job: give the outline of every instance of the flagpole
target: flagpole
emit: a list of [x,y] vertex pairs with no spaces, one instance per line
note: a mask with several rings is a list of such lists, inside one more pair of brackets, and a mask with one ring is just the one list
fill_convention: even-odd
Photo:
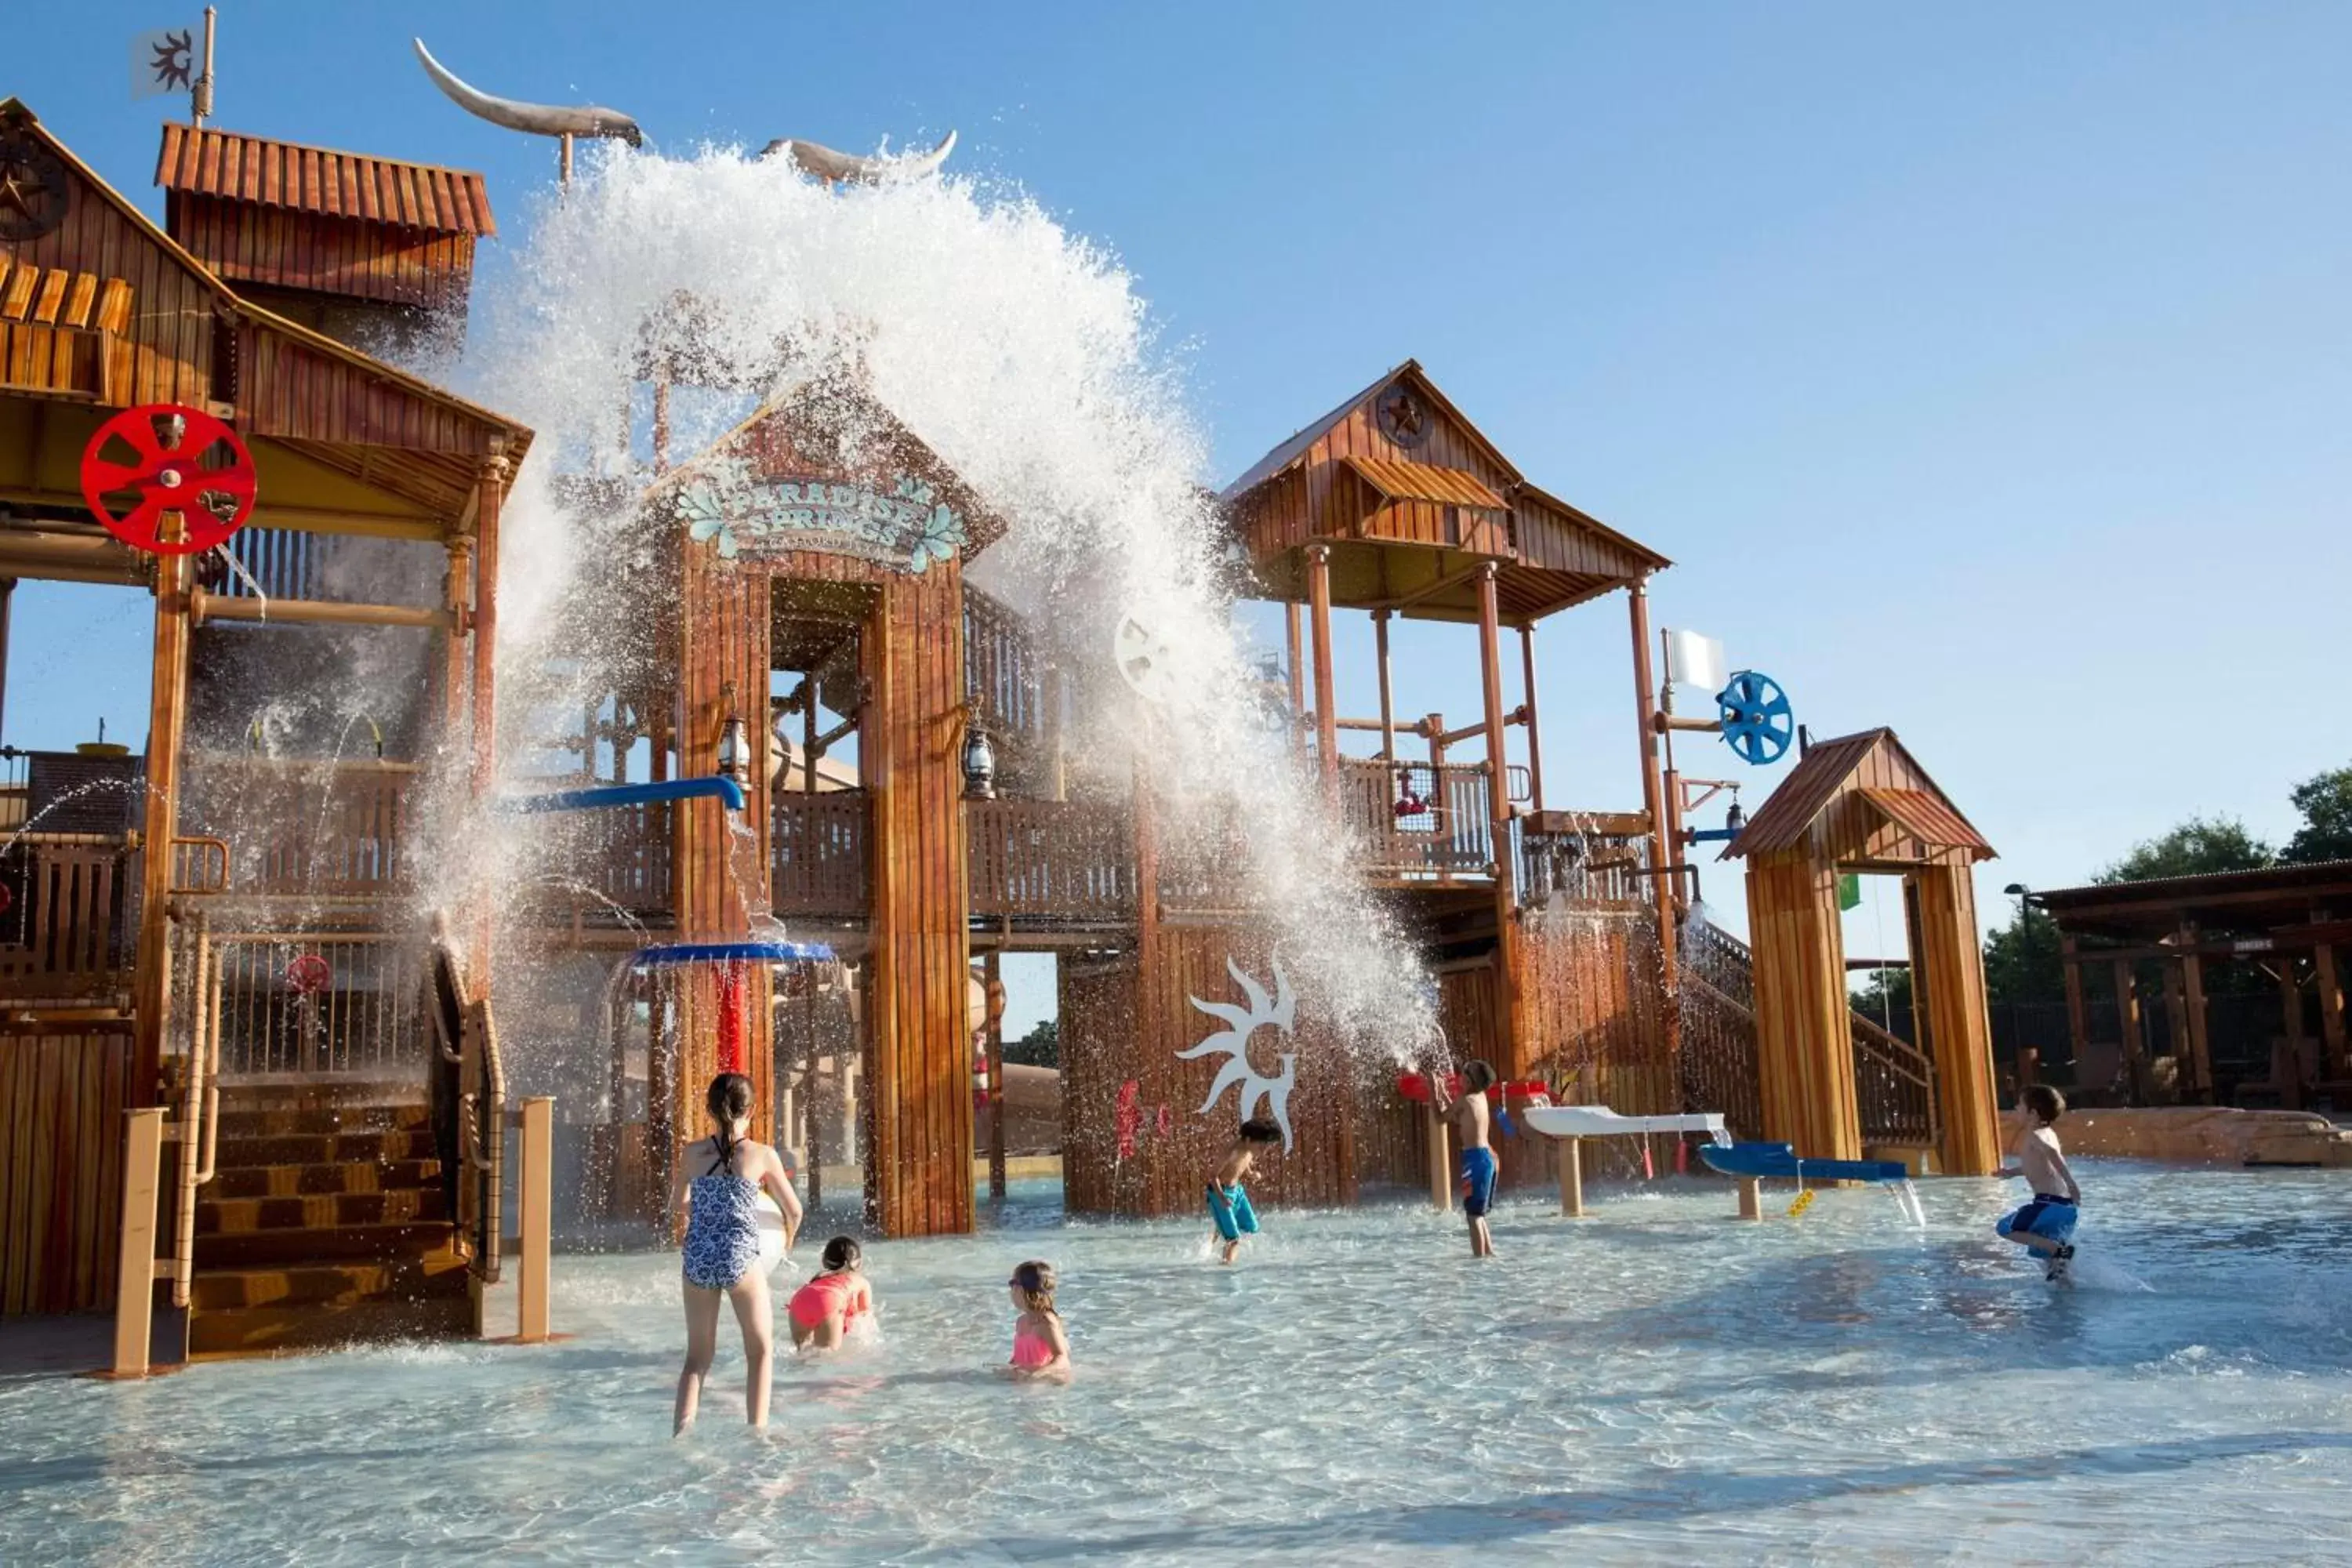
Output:
[[208,5],[205,9],[204,60],[202,72],[193,85],[191,91],[193,124],[200,130],[213,111],[214,93],[214,58],[216,26],[216,8]]

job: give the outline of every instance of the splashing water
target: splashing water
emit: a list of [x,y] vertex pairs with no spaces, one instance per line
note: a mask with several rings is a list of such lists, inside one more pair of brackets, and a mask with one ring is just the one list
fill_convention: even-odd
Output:
[[[650,479],[649,390],[636,380],[647,325],[675,324],[690,300],[693,378],[730,390],[677,386],[667,405],[672,453],[687,459],[774,399],[853,384],[938,453],[1011,528],[973,567],[973,582],[1022,611],[1072,680],[1077,710],[1066,732],[1074,793],[1118,798],[1140,766],[1162,782],[1165,844],[1239,838],[1254,924],[1276,942],[1308,1005],[1355,1048],[1400,1056],[1434,1032],[1419,963],[1358,883],[1343,840],[1284,739],[1264,722],[1233,613],[1221,532],[1201,482],[1207,455],[1129,277],[1100,248],[1063,230],[1031,200],[956,178],[829,191],[729,149],[682,161],[616,149],[593,158],[563,198],[544,201],[519,264],[478,302],[470,390],[541,432],[504,515],[499,635],[502,768],[518,771],[538,713],[575,713],[625,661],[626,586],[653,562],[659,533],[624,504],[585,502],[556,475]],[[1146,705],[1111,673],[1113,632],[1127,615],[1142,617],[1165,647],[1165,695]],[[513,836],[448,858],[459,875],[512,879],[522,849]],[[765,868],[748,865],[738,877],[757,914],[765,914]]]

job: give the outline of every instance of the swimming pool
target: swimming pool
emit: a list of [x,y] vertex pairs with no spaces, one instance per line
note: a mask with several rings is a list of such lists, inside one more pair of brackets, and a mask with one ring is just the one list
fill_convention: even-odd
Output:
[[[202,1368],[138,1385],[54,1379],[0,1385],[0,1562],[458,1562],[1059,1563],[1094,1560],[1914,1562],[2344,1560],[2352,1458],[2352,1185],[2338,1173],[2179,1170],[2084,1160],[2085,1259],[2116,1287],[2054,1291],[1988,1232],[2015,1184],[1926,1183],[1922,1231],[1875,1189],[1825,1194],[1801,1220],[1739,1225],[1725,1183],[1594,1190],[1594,1217],[1565,1222],[1538,1201],[1498,1207],[1493,1263],[1471,1262],[1456,1219],[1407,1206],[1274,1215],[1233,1270],[1207,1262],[1206,1223],[1063,1226],[1050,1193],[1018,1193],[993,1233],[869,1248],[885,1342],[828,1363],[779,1363],[774,1434],[761,1445],[740,1427],[740,1356],[728,1335],[698,1431],[673,1445],[667,1427],[680,1333],[673,1256],[559,1258],[557,1325],[578,1338],[549,1347],[416,1346]],[[1066,1389],[1001,1383],[1012,1328],[1002,1280],[1027,1255],[1057,1264],[1079,1374]]]

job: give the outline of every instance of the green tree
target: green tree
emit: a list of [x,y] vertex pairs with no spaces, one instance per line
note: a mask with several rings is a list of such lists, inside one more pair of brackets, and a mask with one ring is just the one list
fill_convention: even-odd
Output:
[[2301,864],[2352,859],[2352,765],[2321,773],[2294,787],[2290,798],[2305,819],[2279,858],[2284,863]]
[[1024,1037],[1006,1042],[1003,1047],[1003,1060],[1010,1064],[1058,1068],[1059,1063],[1058,1023],[1051,1018],[1039,1021]]
[[2059,932],[2050,916],[2039,911],[2032,911],[2021,918],[2014,915],[2007,925],[1988,931],[1983,942],[1983,960],[1988,998],[1995,1004],[2050,1002],[2064,995]]
[[2189,818],[2158,837],[2136,844],[2129,852],[2094,876],[2095,883],[2108,884],[2260,868],[2275,863],[2275,853],[2270,846],[2252,837],[2239,819],[2224,816]]

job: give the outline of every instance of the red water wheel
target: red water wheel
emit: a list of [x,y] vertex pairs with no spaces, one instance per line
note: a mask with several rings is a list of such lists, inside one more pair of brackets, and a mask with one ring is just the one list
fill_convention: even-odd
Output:
[[289,963],[285,976],[288,986],[299,995],[309,997],[322,994],[331,985],[333,978],[331,967],[324,956],[315,952],[299,954]]
[[[159,403],[128,409],[106,420],[86,447],[79,468],[83,497],[99,521],[123,543],[152,553],[176,555],[198,552],[226,541],[246,523],[256,505],[257,483],[251,454],[227,424],[203,410]],[[166,521],[173,513],[181,521],[167,539]]]

